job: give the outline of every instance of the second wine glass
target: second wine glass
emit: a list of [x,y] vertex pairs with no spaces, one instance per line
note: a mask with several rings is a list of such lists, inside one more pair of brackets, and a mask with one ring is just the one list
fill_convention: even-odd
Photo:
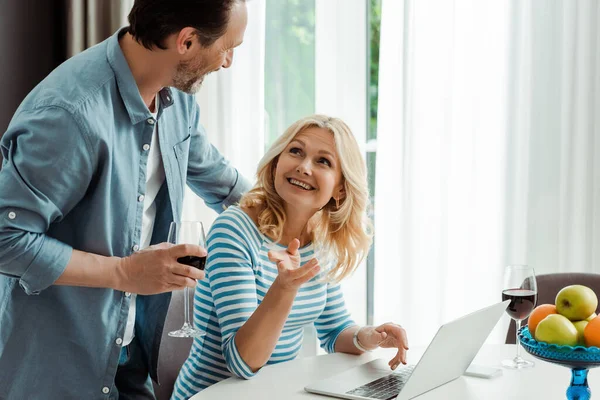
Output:
[[[206,242],[203,224],[198,221],[184,221],[180,222],[171,222],[168,238],[168,242],[174,244],[193,244],[201,247],[206,248]],[[194,338],[203,336],[204,332],[193,327],[190,316],[189,288],[185,286],[183,295],[184,297],[184,322],[182,327],[178,330],[167,333],[172,337],[190,337]],[[200,257],[191,255],[178,258],[177,260],[179,263],[188,265],[199,269],[204,270],[206,260],[206,256]]]
[[504,274],[504,282],[502,294],[502,301],[511,300],[506,310],[507,314],[516,322],[516,356],[512,359],[503,361],[502,365],[508,368],[519,369],[533,367],[534,363],[531,361],[523,359],[520,355],[520,348],[518,334],[521,325],[521,321],[529,316],[535,307],[537,300],[537,284],[534,269],[526,265],[510,265],[506,267]]

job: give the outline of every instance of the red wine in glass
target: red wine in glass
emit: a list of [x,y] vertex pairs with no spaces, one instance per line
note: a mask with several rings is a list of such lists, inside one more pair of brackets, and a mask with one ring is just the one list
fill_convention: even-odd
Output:
[[507,368],[516,369],[529,368],[535,366],[532,361],[524,359],[520,356],[520,348],[518,336],[522,320],[528,317],[534,308],[537,300],[537,283],[534,269],[526,265],[510,265],[505,268],[504,275],[504,282],[502,288],[502,300],[510,302],[505,312],[515,321],[516,329],[515,337],[516,343],[516,356],[512,359],[502,361],[502,365]]
[[502,301],[511,300],[511,301],[506,310],[507,314],[512,318],[516,320],[522,320],[528,317],[534,308],[536,303],[537,295],[535,291],[524,289],[507,289],[502,291]]
[[201,270],[204,270],[206,261],[206,256],[202,257],[194,256],[183,256],[185,257],[180,257],[177,259],[178,263],[179,263],[191,266]]
[[[167,242],[175,245],[182,244],[190,244],[206,248],[206,240],[203,225],[200,221],[181,221],[179,222],[172,222],[170,226]],[[189,289],[186,285],[183,290],[184,310],[184,320],[183,325],[179,330],[168,332],[168,335],[172,337],[191,337],[196,338],[204,335],[203,331],[193,326],[192,322],[190,304]],[[178,262],[193,267],[203,270],[206,262],[206,256],[200,257],[188,255],[176,258]]]

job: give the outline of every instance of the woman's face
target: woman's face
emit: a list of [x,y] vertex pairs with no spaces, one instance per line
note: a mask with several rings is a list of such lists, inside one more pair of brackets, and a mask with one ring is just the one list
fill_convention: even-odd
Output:
[[327,204],[332,198],[340,198],[340,193],[342,189],[342,177],[341,168],[335,147],[334,135],[324,128],[311,127],[298,134],[288,145],[280,155],[276,163],[274,185],[278,194],[286,203],[300,211],[317,211]]

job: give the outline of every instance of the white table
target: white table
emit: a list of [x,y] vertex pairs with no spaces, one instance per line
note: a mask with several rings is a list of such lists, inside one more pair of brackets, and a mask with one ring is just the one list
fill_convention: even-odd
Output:
[[[387,349],[382,349],[374,352],[356,356],[339,353],[299,359],[263,368],[257,376],[250,380],[230,378],[208,388],[194,396],[193,400],[245,399],[276,400],[288,400],[303,399],[324,400],[330,397],[307,393],[302,389],[308,384],[343,371],[353,366],[367,362],[375,358],[390,358],[394,353]],[[522,350],[525,358],[534,360],[536,364],[534,368],[516,371],[505,369],[500,377],[489,379],[462,377],[418,397],[419,400],[541,400],[553,400],[566,399],[566,390],[569,385],[571,376],[570,369],[532,358]],[[500,367],[500,360],[514,357],[515,345],[484,345],[473,363]],[[600,370],[591,369],[588,375],[588,383],[592,391],[592,398],[600,397]],[[416,363],[425,349],[410,349],[408,356],[408,363]]]

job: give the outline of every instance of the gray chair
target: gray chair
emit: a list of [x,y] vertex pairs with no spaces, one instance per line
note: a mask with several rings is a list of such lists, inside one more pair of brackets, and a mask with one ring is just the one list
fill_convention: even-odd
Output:
[[[538,290],[537,305],[546,304],[555,304],[555,299],[557,294],[563,287],[576,284],[584,285],[590,288],[600,297],[600,274],[586,273],[554,273],[552,274],[544,274],[536,276]],[[516,344],[516,334],[515,332],[516,326],[515,322],[511,319],[506,338],[506,344]],[[521,322],[522,327],[527,324],[527,318]]]
[[[159,385],[153,382],[155,392],[157,400],[169,400],[178,374],[190,351],[193,339],[189,338],[173,338],[168,336],[168,332],[176,330],[182,326],[184,313],[183,310],[183,290],[173,291],[163,331],[159,353],[158,368],[158,373],[161,384]],[[190,297],[190,306],[193,302],[194,290],[189,290]]]

